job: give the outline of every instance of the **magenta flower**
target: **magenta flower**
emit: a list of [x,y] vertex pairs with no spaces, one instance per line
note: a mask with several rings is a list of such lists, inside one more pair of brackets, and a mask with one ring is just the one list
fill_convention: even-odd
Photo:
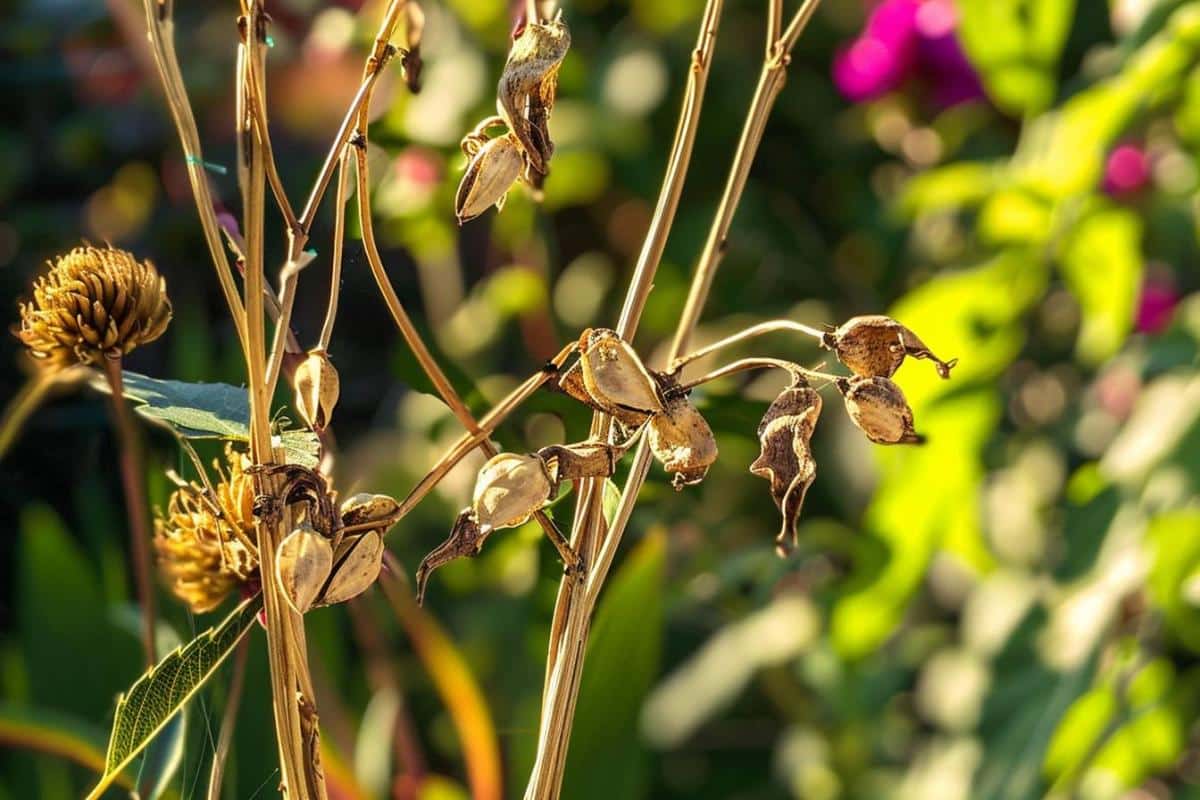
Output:
[[1150,176],[1150,159],[1142,148],[1137,145],[1127,143],[1117,147],[1110,153],[1106,163],[1102,186],[1104,191],[1111,196],[1121,198],[1137,192],[1148,183]]
[[1148,279],[1143,284],[1137,310],[1135,324],[1136,330],[1143,333],[1156,334],[1165,329],[1170,322],[1180,298],[1177,290],[1171,282],[1160,279]]
[[952,0],[926,0],[919,8],[916,19],[919,69],[925,81],[930,87],[935,104],[943,108],[986,97],[979,77],[963,51],[957,35],[959,16]]
[[871,12],[863,32],[835,56],[833,70],[835,84],[847,99],[857,102],[876,98],[898,87],[908,76],[915,61],[917,41],[916,32],[916,18],[920,3],[916,0],[884,0]]

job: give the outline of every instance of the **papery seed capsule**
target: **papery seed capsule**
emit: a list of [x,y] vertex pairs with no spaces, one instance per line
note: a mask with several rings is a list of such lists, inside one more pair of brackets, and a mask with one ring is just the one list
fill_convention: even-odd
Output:
[[475,486],[473,504],[475,520],[482,530],[519,526],[524,523],[549,500],[553,489],[553,484],[543,461],[535,455],[520,455],[512,453],[500,453],[490,459],[480,470]]
[[761,450],[760,455],[749,467],[751,473],[769,480],[772,498],[782,514],[782,526],[776,538],[776,552],[784,557],[796,546],[798,520],[808,489],[816,477],[816,464],[812,454],[810,441],[822,408],[821,396],[805,382],[798,382],[784,390],[773,402],[762,419],[757,431]]
[[844,396],[846,408],[852,420],[873,442],[881,444],[919,444],[925,441],[924,437],[913,430],[913,414],[900,387],[888,378],[855,376],[851,378],[839,378],[835,383]]
[[477,217],[493,205],[502,210],[507,193],[520,175],[525,162],[521,147],[514,135],[510,133],[488,141],[478,150],[470,161],[458,188],[456,196],[456,214],[459,224]]
[[579,361],[584,388],[596,407],[609,414],[631,413],[641,416],[662,413],[663,406],[654,381],[631,346],[613,330],[599,328],[586,330],[580,340],[581,357]]
[[336,567],[325,591],[321,598],[322,603],[330,605],[346,601],[362,593],[377,579],[381,570],[384,551],[383,537],[377,531],[369,531],[359,536],[347,537],[339,547],[335,560]]
[[663,413],[652,416],[647,433],[649,445],[653,454],[674,477],[673,486],[677,491],[688,485],[699,483],[705,476],[709,468],[717,459],[718,449],[710,426],[685,394],[671,396],[670,389],[675,382],[670,381],[670,385],[663,386],[664,396],[668,396]]
[[317,432],[323,431],[329,423],[340,394],[340,384],[338,374],[325,350],[312,350],[297,368],[294,376],[296,409],[307,424]]
[[425,24],[425,14],[418,0],[407,0],[404,6],[405,26],[405,40],[406,52],[403,57],[404,78],[409,90],[415,94],[420,91],[420,79],[422,64],[420,50]]
[[276,552],[276,579],[288,603],[299,613],[303,614],[312,606],[329,576],[333,563],[333,552],[330,542],[307,523],[303,523],[281,541]]
[[882,315],[867,315],[852,318],[837,329],[823,335],[822,346],[836,354],[839,360],[857,375],[871,377],[891,377],[901,365],[907,355],[933,361],[940,376],[946,379],[957,360],[943,362],[910,330],[893,319]]
[[375,521],[381,521],[381,527],[375,530],[381,534],[387,533],[383,525],[390,527],[393,517],[399,509],[399,505],[396,500],[389,496],[384,494],[358,493],[349,497],[341,504],[340,513],[343,527],[359,526]]
[[[554,103],[558,69],[570,46],[571,38],[565,23],[559,19],[543,23],[529,22],[514,41],[497,88],[498,98],[498,110],[525,151],[535,172],[543,173],[547,171],[547,162],[553,149],[545,130],[544,117],[548,117]],[[536,109],[539,119],[531,120],[528,115],[530,108]]]

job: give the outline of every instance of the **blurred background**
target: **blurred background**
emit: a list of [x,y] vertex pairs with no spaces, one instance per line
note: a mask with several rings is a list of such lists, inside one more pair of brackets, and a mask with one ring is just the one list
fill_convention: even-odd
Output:
[[[654,465],[594,626],[566,778],[565,798],[1200,798],[1200,359],[1200,195],[1200,2],[1140,0],[825,0],[797,49],[757,159],[696,342],[772,317],[833,325],[856,314],[890,312],[958,366],[949,382],[919,361],[897,373],[929,444],[905,449],[869,446],[830,394],[814,442],[819,471],[802,516],[800,551],[782,561],[771,550],[779,522],[764,481],[746,472],[759,451],[754,431],[779,379],[727,379],[695,393],[723,454],[703,484],[676,494]],[[674,128],[703,0],[572,0],[563,5],[573,35],[551,124],[558,147],[540,206],[518,188],[504,209],[457,228],[452,198],[464,165],[457,140],[494,108],[494,88],[509,44],[510,14],[503,0],[428,0],[423,93],[410,97],[392,68],[376,99],[371,149],[378,234],[390,275],[478,413],[590,324],[612,325],[650,216]],[[45,260],[83,240],[118,244],[154,261],[167,279],[176,317],[165,338],[132,354],[127,367],[158,377],[244,384],[244,370],[197,223],[181,154],[145,50],[141,10],[125,0],[11,0],[0,25],[4,122],[0,135],[0,288],[9,321]],[[379,593],[307,616],[332,790],[338,798],[518,798],[533,757],[549,623],[561,566],[535,525],[494,534],[480,556],[436,573],[423,610],[390,607]],[[0,798],[77,798],[92,784],[117,694],[141,673],[123,507],[103,397],[75,390],[39,408],[0,468]],[[335,421],[338,488],[405,494],[459,431],[449,412],[428,393],[375,291],[352,221],[333,354],[343,386]],[[383,4],[375,0],[271,2],[270,110],[281,173],[294,198],[306,192],[353,92]],[[718,199],[762,58],[764,3],[730,0],[723,18],[691,172],[636,346],[660,364]],[[233,127],[234,3],[176,3],[179,49],[218,199],[237,214]],[[255,633],[225,798],[273,796],[279,783],[262,634]],[[202,797],[228,679],[228,666],[190,707],[182,746],[163,756],[161,797]],[[409,571],[448,531],[472,484],[478,461],[466,463],[389,535],[389,547]],[[496,434],[505,449],[521,451],[585,436],[590,414],[557,396],[537,397]],[[329,208],[312,236],[319,256],[302,278],[294,325],[303,345],[316,340],[328,287]],[[163,507],[170,489],[162,471],[186,466],[171,438],[147,428],[151,502]],[[186,641],[222,615],[192,615],[160,589],[165,641]],[[778,333],[733,352],[828,362],[809,342]],[[14,397],[27,375],[15,337],[0,337],[0,401]],[[282,261],[284,240],[277,224],[267,263]],[[568,526],[571,500],[553,510]]]

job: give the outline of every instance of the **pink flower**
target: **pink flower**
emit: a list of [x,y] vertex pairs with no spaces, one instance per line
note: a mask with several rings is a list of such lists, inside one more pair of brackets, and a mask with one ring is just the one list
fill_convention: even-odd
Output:
[[1170,322],[1180,298],[1175,286],[1168,281],[1160,279],[1148,279],[1143,284],[1137,310],[1135,324],[1136,330],[1143,333],[1156,334],[1165,329]]
[[1102,186],[1104,191],[1111,196],[1119,198],[1135,193],[1141,189],[1148,183],[1150,176],[1150,162],[1146,153],[1136,144],[1124,144],[1117,147],[1110,153],[1106,163]]
[[872,12],[862,33],[835,56],[833,71],[834,81],[844,96],[855,103],[876,98],[898,87],[908,76],[915,61],[916,49],[916,17],[920,3],[916,0],[884,0]]

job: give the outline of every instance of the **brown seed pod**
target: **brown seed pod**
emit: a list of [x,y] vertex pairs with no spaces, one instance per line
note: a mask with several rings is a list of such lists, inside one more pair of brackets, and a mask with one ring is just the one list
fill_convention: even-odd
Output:
[[484,530],[513,527],[523,524],[550,499],[554,485],[543,461],[537,455],[520,455],[512,453],[500,453],[493,457],[481,468],[476,481],[472,508],[477,523]]
[[361,535],[348,537],[342,541],[334,557],[334,569],[321,598],[321,603],[327,605],[343,602],[359,595],[375,582],[381,570],[385,544],[381,535],[378,531],[369,531]]
[[873,442],[881,444],[922,444],[926,439],[914,431],[913,414],[900,387],[888,378],[855,376],[850,378],[839,378],[835,383],[844,396],[846,408],[852,420]]
[[456,519],[449,537],[425,557],[418,567],[415,578],[417,589],[417,602],[422,605],[428,580],[432,572],[449,562],[461,557],[473,557],[479,553],[486,539],[494,529],[481,527],[476,519],[474,508],[467,508],[462,511]]
[[120,356],[161,336],[170,322],[172,310],[163,279],[150,261],[139,261],[129,252],[115,248],[78,247],[56,259],[48,273],[34,281],[32,301],[20,304],[20,326],[17,334],[33,358],[53,368],[62,368],[76,364],[95,364],[104,356]]
[[[465,222],[478,216],[494,204],[499,211],[503,208],[508,192],[520,175],[525,164],[525,158],[518,140],[511,132],[487,141],[475,151],[469,162],[456,194],[456,216],[460,225]],[[464,145],[464,149],[476,149],[476,144]]]
[[381,524],[379,528],[371,528],[382,535],[386,533],[399,509],[399,505],[396,500],[386,494],[357,493],[343,501],[340,508],[340,517],[344,528],[356,528],[378,520]]
[[[623,451],[613,445],[591,440],[565,445],[551,445],[540,449],[537,454],[544,464],[553,464],[553,479],[555,484],[587,478],[609,477],[614,474],[616,462]],[[551,494],[557,494],[556,487]]]
[[546,121],[553,107],[556,91],[558,69],[569,48],[571,41],[569,30],[561,19],[545,22],[529,22],[514,41],[497,88],[498,97],[497,104],[498,111],[522,146],[534,171],[545,174],[553,148],[546,127]]
[[610,329],[597,328],[585,330],[580,338],[580,361],[560,378],[560,387],[567,393],[599,410],[617,417],[625,424],[635,426],[642,423],[648,416],[663,412],[663,407],[655,382],[632,347]]
[[879,314],[854,317],[835,330],[824,334],[822,340],[823,347],[834,352],[840,361],[859,376],[889,378],[894,374],[907,356],[932,360],[941,378],[948,378],[958,359],[943,362],[910,330],[891,318]]
[[659,381],[665,401],[663,412],[652,417],[647,432],[649,447],[666,471],[674,474],[673,485],[676,490],[701,482],[718,456],[718,448],[711,428],[686,394],[671,391],[677,384],[674,379],[660,374]]
[[285,597],[294,610],[302,614],[311,608],[329,577],[333,564],[333,551],[330,542],[307,523],[302,523],[280,542],[276,554],[276,579]]
[[325,350],[311,350],[297,368],[294,377],[296,409],[303,419],[314,431],[321,432],[328,426],[340,395],[340,383],[338,373]]
[[418,0],[407,0],[404,7],[405,26],[404,30],[405,40],[405,50],[402,56],[403,75],[409,91],[415,94],[420,92],[421,85],[420,81],[422,65],[420,50],[425,24],[425,14]]
[[757,432],[761,448],[760,455],[749,467],[751,473],[769,480],[772,498],[782,514],[782,527],[776,538],[776,551],[782,557],[790,553],[797,543],[797,525],[807,491],[816,477],[816,466],[811,449],[810,440],[822,408],[822,399],[818,393],[801,380],[784,390],[773,402],[762,419]]

